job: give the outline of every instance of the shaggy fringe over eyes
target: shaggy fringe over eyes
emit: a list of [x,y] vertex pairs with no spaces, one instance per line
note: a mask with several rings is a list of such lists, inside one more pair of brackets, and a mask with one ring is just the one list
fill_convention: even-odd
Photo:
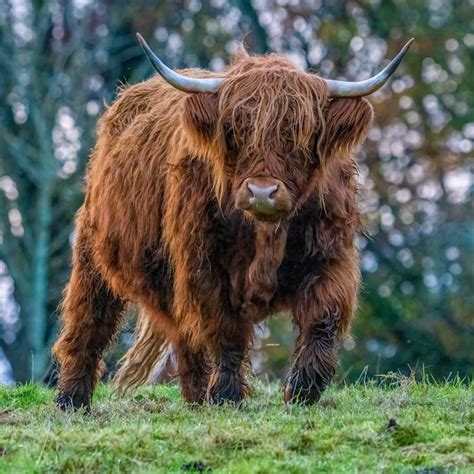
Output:
[[[236,62],[228,70],[228,77],[219,91],[219,122],[217,128],[220,143],[225,143],[225,133],[231,126],[235,138],[240,141],[239,145],[245,144],[246,152],[250,155],[259,155],[271,149],[289,153],[297,149],[309,159],[313,156],[315,150],[311,148],[311,140],[315,132],[319,138],[324,135],[324,123],[323,110],[327,100],[328,93],[326,83],[314,75],[305,73],[297,69],[288,61],[275,54],[263,57],[238,57]],[[316,145],[316,152],[319,152],[319,141]],[[293,149],[288,149],[288,144],[293,144]]]
[[323,206],[331,169],[327,165],[347,156],[365,137],[372,123],[372,108],[365,99],[329,99],[326,81],[317,76],[297,69],[289,60],[277,55],[252,57],[240,52],[226,71],[226,78],[217,94],[196,94],[188,97],[184,120],[187,125],[189,140],[188,146],[195,154],[206,158],[213,169],[212,177],[214,191],[221,210],[229,197],[229,173],[226,158],[229,154],[229,133],[232,137],[241,157],[251,163],[254,158],[275,155],[279,158],[292,159],[292,153],[302,156],[308,166],[316,160],[318,164],[304,184],[304,168],[300,172],[302,193],[296,203],[296,209],[300,209],[317,187],[318,198]]

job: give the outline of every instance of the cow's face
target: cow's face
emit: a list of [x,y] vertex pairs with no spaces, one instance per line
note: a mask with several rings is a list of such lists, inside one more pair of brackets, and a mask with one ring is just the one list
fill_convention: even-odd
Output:
[[312,75],[296,70],[284,62],[284,67],[270,67],[263,70],[257,66],[225,81],[218,93],[198,93],[187,98],[184,112],[191,145],[197,154],[208,157],[213,169],[217,183],[216,188],[223,187],[231,190],[234,206],[253,219],[274,222],[293,214],[312,192],[320,193],[332,163],[339,159],[347,159],[351,148],[364,138],[371,123],[372,109],[364,99],[328,99],[324,81]]

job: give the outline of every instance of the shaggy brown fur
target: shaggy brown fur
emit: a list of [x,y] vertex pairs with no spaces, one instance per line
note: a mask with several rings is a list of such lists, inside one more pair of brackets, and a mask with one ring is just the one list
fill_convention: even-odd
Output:
[[[171,87],[158,77],[121,90],[118,98],[101,119],[98,140],[88,169],[85,202],[78,213],[72,275],[65,294],[62,312],[63,329],[53,351],[61,365],[57,403],[62,408],[89,406],[102,353],[118,328],[126,302],[135,302],[141,309],[141,323],[137,343],[126,357],[116,379],[123,389],[145,382],[170,343],[176,356],[183,395],[190,402],[240,401],[248,391],[243,369],[255,323],[277,311],[291,310],[298,333],[294,362],[286,384],[285,400],[315,402],[335,372],[337,344],[348,330],[356,300],[359,281],[358,254],[353,241],[361,225],[356,200],[356,165],[351,152],[365,137],[372,120],[372,107],[363,99],[328,99],[324,80],[299,70],[282,56],[251,57],[241,54],[226,71],[226,79],[217,94],[186,94]],[[244,180],[250,177],[270,177],[280,180],[288,191],[291,210],[277,222],[262,221],[235,208],[235,195]],[[207,75],[201,71],[186,71],[192,75]]]

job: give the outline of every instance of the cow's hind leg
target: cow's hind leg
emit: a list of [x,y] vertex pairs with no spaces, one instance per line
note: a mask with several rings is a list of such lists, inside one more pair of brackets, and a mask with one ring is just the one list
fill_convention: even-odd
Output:
[[71,278],[66,290],[62,308],[62,320],[63,326],[59,337],[53,349],[54,354],[60,365],[58,386],[59,392],[55,400],[57,405],[64,410],[71,410],[83,407],[89,408],[94,387],[100,375],[100,367],[101,356],[118,328],[120,320],[125,304],[111,292],[93,265],[89,248],[86,242],[79,235],[74,250],[73,268]]

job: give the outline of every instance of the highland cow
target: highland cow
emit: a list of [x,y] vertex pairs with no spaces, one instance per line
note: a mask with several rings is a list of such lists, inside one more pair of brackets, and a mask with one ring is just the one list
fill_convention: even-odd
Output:
[[329,81],[301,70],[281,55],[252,56],[240,51],[222,76],[199,70],[172,71],[160,61],[140,36],[142,46],[159,75],[142,83],[123,88],[100,122],[98,139],[87,171],[85,201],[77,213],[72,272],[62,306],[62,330],[53,352],[60,365],[58,406],[67,410],[89,405],[100,371],[101,357],[118,328],[127,304],[136,304],[140,312],[137,340],[125,358],[115,380],[124,389],[144,383],[171,352],[175,355],[182,394],[187,402],[240,402],[249,390],[244,376],[254,325],[275,312],[291,312],[298,333],[292,366],[285,384],[284,399],[288,402],[316,403],[336,372],[338,344],[348,332],[359,289],[359,255],[354,241],[362,225],[357,204],[357,166],[352,153],[365,138],[372,123],[373,109],[363,97],[380,88],[397,67],[412,41],[379,74],[363,82]]

